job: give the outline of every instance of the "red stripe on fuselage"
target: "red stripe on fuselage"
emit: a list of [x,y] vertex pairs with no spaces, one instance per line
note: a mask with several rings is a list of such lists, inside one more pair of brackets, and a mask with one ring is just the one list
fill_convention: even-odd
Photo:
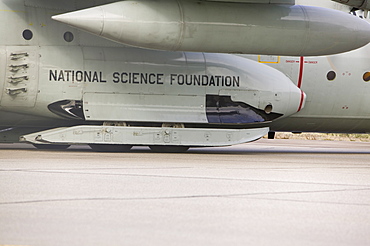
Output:
[[[304,66],[304,57],[301,56],[300,58],[299,71],[298,82],[297,87],[301,89],[302,85],[303,76]],[[301,90],[301,97],[300,102],[297,113],[298,112],[302,109],[305,96],[304,92]]]
[[304,92],[301,90],[301,97],[299,107],[297,112],[298,112],[302,109],[305,96]]
[[302,84],[303,75],[304,65],[304,57],[300,57],[299,73],[298,82],[298,88],[301,88]]

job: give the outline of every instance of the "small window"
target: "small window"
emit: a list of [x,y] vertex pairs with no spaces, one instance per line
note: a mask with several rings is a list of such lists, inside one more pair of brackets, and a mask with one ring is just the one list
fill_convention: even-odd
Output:
[[74,36],[73,33],[69,32],[65,32],[64,35],[64,40],[67,42],[72,42],[74,40]]
[[336,76],[336,73],[333,71],[331,71],[327,73],[327,80],[331,81],[335,80]]
[[23,35],[22,33],[24,39],[27,40],[31,40],[33,38],[33,34],[31,30],[27,29],[23,31]]
[[370,80],[370,72],[366,72],[365,74],[364,72],[363,79],[365,82],[369,82]]

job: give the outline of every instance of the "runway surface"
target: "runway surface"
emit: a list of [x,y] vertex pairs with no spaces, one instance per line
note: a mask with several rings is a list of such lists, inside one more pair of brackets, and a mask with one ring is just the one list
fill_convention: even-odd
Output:
[[95,153],[83,145],[63,151],[41,151],[24,144],[0,145],[0,245],[56,246],[63,245],[264,245],[370,245],[370,143],[290,140],[263,140],[257,142],[224,148],[191,149],[187,154],[164,154],[152,153],[146,148],[135,148],[131,153]]

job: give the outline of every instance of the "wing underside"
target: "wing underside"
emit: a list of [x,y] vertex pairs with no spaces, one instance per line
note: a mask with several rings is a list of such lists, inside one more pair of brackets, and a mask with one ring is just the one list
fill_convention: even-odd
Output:
[[370,10],[370,1],[368,0],[332,0],[339,3],[340,3],[356,8],[364,10]]
[[208,0],[206,1],[221,2],[235,2],[250,3],[267,4],[287,4],[291,5],[295,4],[295,0]]

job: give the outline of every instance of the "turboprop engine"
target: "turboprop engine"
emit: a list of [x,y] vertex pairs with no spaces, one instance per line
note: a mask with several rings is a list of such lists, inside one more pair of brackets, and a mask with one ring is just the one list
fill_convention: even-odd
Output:
[[148,0],[133,1],[119,2],[55,16],[53,19],[86,31],[123,44],[144,48],[174,51],[257,54],[297,56],[316,56],[334,54],[349,51],[363,46],[370,42],[370,26],[366,21],[336,10],[314,7],[293,5],[233,3],[182,0],[160,0],[156,1]]

